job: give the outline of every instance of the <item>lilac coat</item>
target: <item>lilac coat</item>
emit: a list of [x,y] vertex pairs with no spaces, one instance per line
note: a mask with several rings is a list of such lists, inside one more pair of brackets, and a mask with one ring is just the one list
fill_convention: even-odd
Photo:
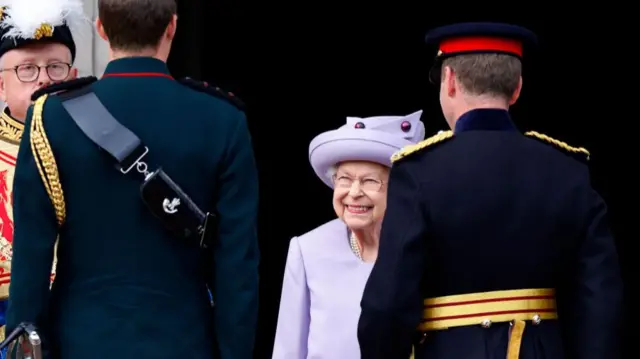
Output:
[[295,237],[291,240],[286,265],[277,327],[274,346],[273,359],[360,359],[360,353],[357,335],[357,327],[360,314],[360,302],[365,285],[374,263],[364,263],[355,256],[350,247],[347,226],[337,218],[299,237]]

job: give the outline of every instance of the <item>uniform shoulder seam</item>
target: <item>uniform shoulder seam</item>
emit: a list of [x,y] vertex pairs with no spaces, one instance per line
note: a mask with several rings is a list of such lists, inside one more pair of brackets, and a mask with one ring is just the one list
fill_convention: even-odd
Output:
[[239,99],[236,95],[231,92],[226,91],[217,86],[211,85],[204,81],[197,81],[188,77],[183,79],[179,80],[179,83],[192,89],[218,98],[223,100],[237,108],[239,111],[245,112],[246,106],[243,101]]
[[50,95],[69,92],[70,91],[78,90],[86,87],[92,84],[98,80],[95,76],[87,76],[59,83],[55,83],[39,89],[34,92],[31,97],[32,101],[35,101],[39,98],[44,95]]

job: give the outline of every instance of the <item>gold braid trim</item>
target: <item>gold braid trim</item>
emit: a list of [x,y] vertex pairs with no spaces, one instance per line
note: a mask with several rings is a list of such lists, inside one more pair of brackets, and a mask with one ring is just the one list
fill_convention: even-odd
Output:
[[534,131],[530,131],[525,133],[526,136],[533,137],[545,142],[549,143],[567,152],[575,154],[582,154],[586,156],[587,162],[590,158],[590,152],[586,149],[582,147],[575,147],[571,146],[564,142]]
[[427,139],[417,143],[417,144],[408,145],[393,154],[391,158],[391,162],[393,163],[399,160],[412,154],[446,140],[453,137],[454,133],[450,130],[446,131],[442,131],[437,134],[432,136]]
[[30,141],[32,152],[42,180],[46,190],[53,205],[59,227],[64,223],[66,216],[66,208],[63,190],[60,182],[57,164],[43,126],[43,121],[42,116],[44,104],[48,95],[43,95],[35,101],[30,131]]
[[0,113],[0,137],[4,139],[18,143],[21,139],[24,129],[24,124],[11,117],[7,112],[6,107],[5,110]]

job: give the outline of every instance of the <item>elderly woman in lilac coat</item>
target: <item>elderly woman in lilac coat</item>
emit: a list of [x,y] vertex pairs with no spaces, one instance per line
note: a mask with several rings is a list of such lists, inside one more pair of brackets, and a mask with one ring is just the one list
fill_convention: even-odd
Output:
[[392,154],[404,147],[422,141],[426,132],[420,118],[422,110],[405,117],[391,117],[347,118],[347,123],[338,129],[320,134],[310,143],[309,154],[310,162],[316,174],[325,184],[333,189],[333,205],[337,218],[291,240],[286,265],[273,355],[273,359],[360,359],[357,330],[362,292],[377,256],[381,223],[386,206],[387,183]]

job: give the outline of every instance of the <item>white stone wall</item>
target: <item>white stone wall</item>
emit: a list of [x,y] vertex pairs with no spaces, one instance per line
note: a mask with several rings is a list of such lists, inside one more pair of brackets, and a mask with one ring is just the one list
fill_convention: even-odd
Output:
[[97,35],[94,26],[95,19],[98,13],[97,6],[98,0],[83,0],[84,4],[85,14],[91,20],[80,33],[73,35],[76,42],[77,49],[76,66],[79,71],[79,76],[87,76],[91,75],[99,77],[102,75],[108,61],[108,50],[107,43]]

